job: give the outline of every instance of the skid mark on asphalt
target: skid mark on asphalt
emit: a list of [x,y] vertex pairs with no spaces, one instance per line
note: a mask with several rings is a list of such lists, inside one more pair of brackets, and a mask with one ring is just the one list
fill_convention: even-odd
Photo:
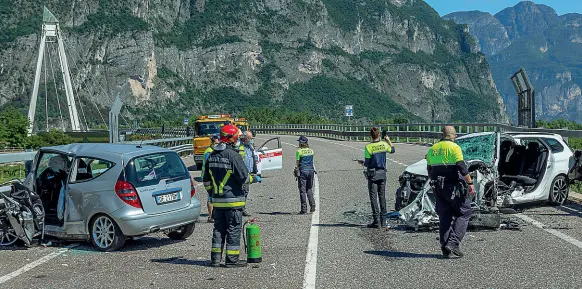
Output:
[[38,266],[43,264],[53,259],[75,247],[79,246],[81,244],[73,244],[66,247],[55,252],[49,254],[28,264],[13,272],[0,277],[0,284],[4,283],[24,273],[33,269]]

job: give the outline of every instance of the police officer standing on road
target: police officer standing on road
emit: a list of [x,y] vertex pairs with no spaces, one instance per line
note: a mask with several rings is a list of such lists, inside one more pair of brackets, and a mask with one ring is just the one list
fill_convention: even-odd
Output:
[[316,174],[313,157],[314,153],[308,144],[308,140],[305,136],[301,136],[298,140],[299,144],[299,148],[296,153],[296,166],[294,170],[295,177],[297,178],[300,195],[301,207],[299,214],[307,214],[307,200],[309,201],[310,207],[310,211],[312,214],[316,210],[314,197],[313,196],[314,174]]
[[436,210],[439,217],[439,229],[441,248],[444,257],[449,258],[460,258],[464,254],[460,251],[459,246],[465,234],[472,211],[471,206],[471,196],[475,194],[473,183],[463,157],[462,149],[454,143],[456,136],[456,132],[453,126],[446,126],[442,131],[442,140],[431,147],[426,155],[428,173],[431,180],[431,185],[435,193],[436,199]]
[[387,153],[395,154],[395,149],[389,138],[386,136],[384,141],[380,141],[380,129],[374,126],[370,131],[372,142],[365,146],[365,159],[362,165],[366,168],[364,172],[368,181],[368,186],[373,218],[373,222],[367,225],[368,228],[380,228],[386,225],[385,220],[387,214],[385,193],[386,179],[386,163]]
[[[241,136],[241,143],[239,147],[239,152],[243,158],[243,159],[248,171],[252,174],[256,174],[258,170],[257,171],[255,151],[253,145],[253,141],[254,141],[252,133],[249,131],[245,131]],[[250,191],[249,188],[249,184],[243,185],[243,189],[245,193],[245,199],[247,199]],[[243,211],[243,216],[251,216],[245,208]]]
[[[214,148],[219,142],[219,134],[214,134],[210,137],[212,137],[212,142],[210,146],[205,150],[203,155],[204,157],[202,166],[201,171],[201,179],[204,179],[204,170],[206,162],[210,155],[214,149]],[[207,221],[209,222],[213,222],[214,221],[213,216],[212,193],[212,189],[208,190],[207,189],[208,197],[207,203],[208,213],[208,217]]]
[[239,260],[240,250],[240,240],[242,228],[242,212],[246,203],[242,185],[261,182],[261,177],[250,175],[241,157],[238,153],[236,144],[240,133],[239,129],[233,125],[225,125],[220,132],[220,143],[215,146],[214,150],[210,155],[204,168],[204,184],[206,189],[213,191],[214,225],[211,254],[211,267],[220,267],[223,248],[226,242],[226,259],[225,264],[226,268],[247,266],[247,261]]

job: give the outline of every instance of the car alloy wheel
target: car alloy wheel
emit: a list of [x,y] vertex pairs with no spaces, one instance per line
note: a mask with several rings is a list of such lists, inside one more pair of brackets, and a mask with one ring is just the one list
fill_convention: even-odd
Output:
[[97,246],[101,248],[105,248],[109,247],[113,243],[115,235],[114,225],[110,219],[104,216],[100,216],[94,223],[93,228],[93,237]]
[[10,227],[7,231],[0,231],[0,246],[8,246],[14,244],[18,239],[18,238],[15,233],[14,229]]
[[552,183],[550,194],[550,201],[555,204],[558,205],[562,205],[567,199],[569,191],[569,187],[567,182],[564,176],[557,176]]
[[92,223],[91,238],[92,243],[95,248],[101,251],[114,251],[122,247],[125,243],[126,238],[121,231],[115,222],[109,217],[105,215],[99,215],[94,219]]

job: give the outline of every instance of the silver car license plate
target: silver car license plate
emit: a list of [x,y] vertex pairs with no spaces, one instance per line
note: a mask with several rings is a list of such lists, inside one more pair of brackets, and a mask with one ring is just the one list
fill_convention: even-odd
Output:
[[163,204],[179,201],[180,199],[180,193],[178,192],[174,193],[156,196],[156,202],[158,205]]

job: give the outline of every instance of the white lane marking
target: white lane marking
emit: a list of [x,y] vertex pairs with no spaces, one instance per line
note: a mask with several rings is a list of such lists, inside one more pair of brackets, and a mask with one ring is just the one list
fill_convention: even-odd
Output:
[[[308,245],[305,264],[303,284],[302,288],[307,289],[311,289],[316,288],[317,266],[318,234],[319,236],[319,218],[320,206],[319,187],[319,183],[318,176],[314,174],[314,185],[313,192],[316,209],[312,216]],[[298,147],[296,145],[284,142],[280,143],[287,145],[294,147]]]
[[546,228],[546,225],[536,220],[535,220],[528,216],[521,214],[516,214],[517,217],[525,221],[530,223],[539,228],[565,241],[581,249],[582,249],[582,241],[580,241],[574,238],[554,229]]
[[80,244],[73,244],[66,247],[55,252],[49,254],[39,259],[27,264],[19,269],[15,271],[4,276],[0,277],[0,284],[4,283],[30,270],[51,260],[52,259],[57,257],[62,254],[79,245]]
[[319,202],[319,182],[316,174],[314,177],[314,189],[313,191],[316,209],[312,216],[311,224],[310,233],[306,258],[305,270],[304,271],[303,288],[316,288],[316,279],[318,240],[319,218],[319,213],[320,209]]

